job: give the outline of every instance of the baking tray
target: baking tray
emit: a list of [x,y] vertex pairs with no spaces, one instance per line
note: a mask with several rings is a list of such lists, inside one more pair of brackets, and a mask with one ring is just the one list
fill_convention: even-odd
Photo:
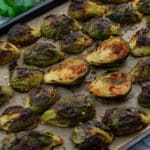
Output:
[[23,13],[12,19],[11,19],[4,23],[0,25],[0,35],[1,35],[7,32],[10,27],[14,25],[18,22],[23,23],[28,21],[34,18],[35,17],[39,16],[39,14],[41,15],[46,12],[55,7],[65,2],[66,1],[68,0],[47,0],[41,4],[38,5]]
[[[141,92],[141,88],[140,85],[133,85],[132,89],[128,96],[127,97],[127,101],[117,104],[108,104],[102,103],[100,98],[97,98],[96,101],[97,118],[100,119],[100,118],[104,113],[107,108],[116,107],[122,107],[131,106],[139,108],[149,113],[150,113],[150,110],[148,109],[141,108],[137,103],[137,97],[140,92]],[[110,150],[126,150],[130,147],[136,143],[137,143],[135,139],[147,134],[150,127],[148,126],[145,130],[137,132],[134,134],[126,136],[116,138],[112,144],[110,146]],[[39,124],[38,128],[34,130],[41,131],[51,131],[57,134],[63,138],[64,140],[64,145],[61,147],[56,149],[75,150],[74,146],[73,145],[70,140],[71,134],[71,128],[61,128],[50,126]],[[69,2],[64,2],[66,3],[62,4],[54,9],[50,10],[52,6],[49,8],[49,12],[46,13],[33,19],[29,14],[28,15],[30,19],[32,18],[32,20],[26,23],[28,24],[38,28],[40,28],[40,24],[42,19],[46,16],[50,14],[66,14]],[[61,96],[62,97],[66,97],[81,94],[89,95],[88,91],[85,89],[85,85],[83,84],[82,86],[77,88],[73,87],[72,88],[58,87],[59,92]],[[24,99],[26,95],[27,94],[23,94],[15,92],[14,97],[4,106],[0,109],[0,115],[6,108],[6,107],[18,105],[20,105],[24,106]],[[127,41],[129,41],[132,35],[140,28],[144,27],[145,25],[145,20],[142,21],[142,22],[131,27],[128,27],[124,28],[122,32],[123,32],[122,37]],[[9,84],[8,67],[8,65],[4,65],[6,66],[0,66],[0,85],[8,86]],[[131,70],[138,60],[130,56],[129,56],[123,65],[115,69],[123,70],[122,71],[127,73]],[[89,74],[86,78],[87,81],[90,80],[96,76],[96,75],[106,71],[106,69],[97,68],[91,67],[91,70]],[[60,51],[60,42],[58,41],[53,41],[42,37],[42,38],[37,41],[37,42],[41,42],[42,41],[51,43],[55,45]],[[8,134],[4,133],[6,132],[0,131],[0,148],[1,146],[1,142],[3,138]],[[89,51],[94,47],[96,43],[95,43],[89,48],[88,48],[81,54],[79,55],[85,54]],[[21,66],[22,63],[22,58],[21,56],[18,62]],[[0,37],[0,39],[5,39],[6,37],[5,35]],[[21,53],[24,53],[23,52],[26,47],[21,49]],[[91,73],[96,71],[95,75]],[[67,58],[71,55],[66,55]],[[25,18],[24,21],[26,21]]]

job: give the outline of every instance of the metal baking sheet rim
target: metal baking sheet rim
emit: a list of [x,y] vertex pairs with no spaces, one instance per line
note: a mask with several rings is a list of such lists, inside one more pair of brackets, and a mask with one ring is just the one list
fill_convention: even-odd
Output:
[[[141,90],[140,86],[134,84],[132,90],[129,95],[129,100],[120,104],[116,105],[113,104],[111,105],[100,103],[98,99],[96,102],[97,112],[97,117],[101,116],[103,115],[106,108],[114,107],[118,107],[131,106],[140,107],[137,103],[137,97],[139,93]],[[70,140],[71,134],[70,129],[53,127],[51,126],[42,125],[40,124],[36,130],[43,131],[47,131],[49,130],[56,133],[62,137],[64,138],[64,147],[68,150],[74,150],[74,146],[72,145]],[[110,145],[110,150],[127,150],[127,149],[129,145],[126,145],[127,143],[132,144],[137,142],[135,141],[131,142],[134,138],[138,137],[143,134],[146,130],[150,129],[149,125],[147,128],[142,131],[136,133],[128,136],[120,137],[116,138],[114,142]],[[43,15],[36,18],[29,22],[27,23],[34,26],[38,28],[40,27],[40,23],[43,17],[48,15],[49,14],[56,14],[56,13],[60,14],[64,14],[67,12],[68,2],[65,3],[51,10]],[[0,113],[2,113],[6,107],[10,106],[19,105],[23,105],[24,107],[24,99],[26,94],[20,94],[16,92],[15,92],[14,96],[7,105],[3,107],[0,109]],[[0,85],[4,85],[8,86],[9,82],[8,73],[8,65],[4,65],[6,66],[0,66]],[[129,71],[136,63],[138,59],[134,59],[133,57],[129,56],[125,64],[128,67],[124,67],[118,68],[125,72],[129,72]],[[59,87],[59,91],[61,96],[64,97],[73,95],[72,91]],[[129,31],[125,30],[123,36],[128,42],[129,38],[135,31]],[[46,41],[47,41],[53,44],[55,44],[60,50],[60,44],[57,42],[52,41],[44,38],[42,38],[37,42]],[[85,94],[89,93],[84,89],[82,88],[80,89],[76,89],[76,94],[81,93]],[[5,132],[1,131],[0,141],[7,135]],[[6,39],[6,36],[2,36],[0,39]],[[23,58],[21,57],[18,64],[22,64],[21,59]],[[97,71],[99,72],[98,73],[105,71],[101,69]],[[143,26],[143,21],[139,26],[139,28]],[[150,113],[150,110],[146,109],[146,111]],[[63,149],[59,148],[57,149],[61,150]],[[20,51],[23,53],[23,50]],[[136,29],[136,24],[135,27]]]

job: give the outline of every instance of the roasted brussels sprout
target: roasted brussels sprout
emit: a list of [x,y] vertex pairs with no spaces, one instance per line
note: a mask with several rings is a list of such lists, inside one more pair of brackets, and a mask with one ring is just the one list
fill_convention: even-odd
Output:
[[73,20],[67,16],[65,15],[57,15],[53,14],[51,15],[50,15],[44,18],[44,19],[41,25],[41,31],[43,35],[49,38],[58,40],[63,38],[66,35],[70,33],[72,32],[70,31],[76,31],[81,29],[81,26],[78,21],[74,20]]
[[139,130],[144,128],[145,127],[150,123],[150,116],[144,112],[142,112],[139,110],[135,108],[109,108],[111,109],[107,109],[104,116],[103,117],[102,121],[105,125],[109,127],[116,136],[127,135],[135,132]]
[[145,57],[143,58],[137,62],[137,63],[130,72],[130,75],[132,79],[132,82],[135,83],[147,81],[150,81],[150,57]]
[[52,67],[48,70],[46,71],[44,75],[44,79],[45,83],[54,84],[61,84],[66,85],[75,84],[82,80],[82,79],[88,72],[89,68],[87,63],[84,59],[77,57],[72,57]]
[[16,132],[23,131],[35,128],[38,124],[38,120],[39,120],[35,114],[29,109],[24,108],[20,106],[11,106],[13,107],[8,107],[3,113],[0,117],[0,129],[3,130],[7,131],[8,132]]
[[0,107],[4,105],[8,100],[12,98],[13,94],[13,93],[12,89],[8,87],[0,86]]
[[48,110],[42,115],[41,119],[43,123],[52,125],[62,127],[72,127],[77,125],[82,122],[88,121],[94,118],[95,114],[95,106],[93,98],[88,96],[78,95],[80,96],[75,96],[62,99],[57,102]]
[[6,41],[0,41],[0,65],[2,65],[8,63],[14,59],[18,58],[20,54],[20,53],[17,47],[14,45]]
[[128,4],[120,4],[122,5],[118,5],[114,7],[114,9],[107,14],[107,17],[111,20],[118,23],[123,24],[130,24],[140,22],[143,16],[137,9]]
[[83,28],[83,31],[93,38],[99,40],[104,40],[108,38],[112,35],[119,35],[120,33],[120,26],[119,24],[115,24],[110,21],[109,19],[105,18],[94,18],[90,20],[91,21],[86,22]]
[[106,145],[110,144],[113,140],[113,136],[110,131],[106,126],[102,124],[98,121],[97,120],[93,120],[81,125],[74,128],[72,132],[72,140],[75,145],[81,150],[108,150],[107,146]]
[[26,149],[33,150],[51,150],[55,147],[62,144],[63,143],[62,139],[58,136],[54,134],[49,132],[45,133],[41,133],[36,131],[31,131],[33,132],[26,133],[24,134],[20,133],[17,135],[10,135],[3,139],[2,144],[2,150],[28,150]]
[[24,57],[24,63],[28,65],[36,66],[41,67],[48,67],[48,66],[57,62],[64,58],[64,54],[61,52],[57,50],[55,46],[47,43],[38,43],[34,45],[29,49],[25,52]]
[[100,2],[111,4],[117,4],[124,3],[129,1],[131,0],[100,0]]
[[93,41],[90,37],[84,34],[80,31],[76,32],[74,32],[66,36],[62,42],[61,46],[63,51],[65,52],[72,53],[78,53],[83,51],[83,50],[91,45]]
[[150,33],[149,29],[142,29],[138,31],[132,38],[129,44],[131,49],[130,53],[134,56],[138,56],[136,57],[142,56],[146,56],[150,55]]
[[51,86],[43,85],[42,85],[30,91],[26,98],[26,108],[28,108],[37,113],[42,113],[51,106],[57,101],[59,100],[59,95],[57,89]]
[[8,32],[8,41],[16,45],[25,46],[29,45],[33,43],[39,38],[40,38],[41,34],[39,30],[34,28],[27,25],[21,24],[17,24],[11,28],[10,29]]
[[100,75],[96,77],[96,79],[90,83],[87,84],[87,87],[90,92],[91,93],[96,96],[107,98],[115,98],[124,96],[128,94],[131,89],[131,86],[132,84],[130,76],[125,73],[123,73],[119,71],[114,71],[116,72],[107,72]]
[[100,16],[104,15],[104,14],[107,10],[108,9],[104,6],[103,5],[99,5],[89,0],[78,0],[71,2],[71,4],[69,6],[68,13],[70,17],[78,20],[85,20],[95,16]]
[[133,7],[134,5],[136,9],[137,8],[141,13],[148,15],[150,15],[150,1],[148,0],[135,0],[133,3]]
[[139,94],[138,99],[139,104],[143,107],[150,108],[150,85],[148,85],[142,88],[142,92]]
[[127,43],[122,38],[118,37],[112,37],[102,43],[92,52],[88,54],[87,53],[86,59],[90,64],[98,66],[114,66],[118,65],[126,59],[128,55],[129,51],[129,47]]
[[150,17],[149,15],[146,19],[146,23],[148,28],[150,29]]
[[41,83],[43,79],[43,75],[42,70],[41,72],[38,68],[31,66],[17,66],[15,69],[10,72],[10,83],[11,87],[17,91],[22,92],[27,92],[31,89],[37,86]]

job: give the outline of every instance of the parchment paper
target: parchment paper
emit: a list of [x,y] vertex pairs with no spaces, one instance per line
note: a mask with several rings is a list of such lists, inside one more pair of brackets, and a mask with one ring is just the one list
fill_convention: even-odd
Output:
[[[140,108],[140,107],[137,102],[137,97],[141,90],[141,87],[138,85],[134,85],[132,86],[132,90],[130,93],[127,97],[127,101],[117,104],[118,103],[112,104],[105,104],[101,102],[100,98],[96,98],[96,102],[97,118],[100,119],[103,115],[105,111],[107,108],[116,107],[132,106],[135,107]],[[39,124],[38,128],[34,129],[40,131],[51,131],[57,134],[63,138],[64,140],[64,145],[59,148],[55,148],[58,149],[73,150],[75,149],[70,139],[71,135],[71,128],[61,128]],[[48,15],[49,14],[59,14],[63,13],[65,14],[67,13],[68,3],[65,3],[65,4],[58,7],[45,14],[41,17],[39,13],[39,17],[34,19],[27,23],[35,27],[40,28],[41,21],[43,17]],[[64,87],[58,87],[61,97],[66,97],[74,95],[78,95],[79,93],[84,94],[89,94],[85,87],[85,85],[81,86],[83,87],[73,88],[69,89]],[[141,131],[128,136],[120,137],[116,138],[112,144],[110,146],[110,150],[119,150],[120,147],[135,137],[140,135],[143,132]],[[6,105],[1,108],[0,109],[0,113],[2,113],[7,107],[11,106],[20,105],[24,106],[24,99],[26,95],[21,93],[14,92],[14,96]],[[123,35],[122,33],[123,38],[127,41],[129,41],[131,37],[136,31],[138,29],[142,27],[144,27],[145,23],[144,19],[140,24],[132,26],[132,28],[127,27],[123,29]],[[0,85],[7,86],[9,86],[9,82],[8,65],[4,65],[6,66],[0,66]],[[136,59],[130,56],[129,56],[123,65],[116,69],[119,69],[127,73],[128,73],[138,60],[136,57]],[[95,71],[96,69],[96,74],[91,73],[86,77],[86,81],[88,81],[95,77],[96,75],[101,73],[102,72],[106,71],[106,69],[104,69],[98,68],[100,69],[91,68],[91,72]],[[60,42],[56,42],[43,38],[36,42],[42,41],[46,41],[55,44],[58,48],[60,50]],[[1,142],[4,137],[6,137],[7,133],[3,131],[0,131],[0,148],[1,146]],[[94,45],[87,49],[82,53],[84,54],[91,50],[95,45],[96,44],[92,44]],[[22,64],[22,56],[19,60],[19,64]],[[21,53],[23,54],[23,53],[26,47],[21,49]],[[150,113],[150,110],[141,108],[142,109]],[[5,36],[1,37],[0,38],[0,39],[4,39],[7,37]],[[70,55],[66,55],[67,58]]]

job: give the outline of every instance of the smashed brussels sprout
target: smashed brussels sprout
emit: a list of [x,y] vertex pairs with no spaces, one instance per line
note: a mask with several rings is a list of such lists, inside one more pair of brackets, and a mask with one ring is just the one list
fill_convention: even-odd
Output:
[[150,122],[150,116],[144,112],[142,112],[139,110],[135,108],[109,108],[111,109],[107,109],[104,116],[103,117],[102,122],[111,129],[111,130],[116,136],[127,135],[135,132],[142,129],[147,126]]
[[132,55],[137,57],[142,56],[149,56],[150,54],[150,33],[149,29],[142,29],[138,31],[132,38],[129,44],[130,46],[130,50],[131,48],[130,52]]
[[9,107],[2,113],[4,114],[0,115],[0,129],[3,130],[4,130],[8,132],[18,132],[28,130],[35,128],[38,124],[38,120],[39,120],[35,114],[29,109],[24,108],[20,106],[11,106],[13,107]]
[[0,41],[0,65],[6,64],[15,59],[19,57],[20,53],[18,48],[14,45],[6,41]]
[[137,63],[130,72],[130,75],[132,79],[132,82],[135,83],[141,82],[150,81],[150,57],[145,57],[143,58],[137,62]]
[[61,44],[62,49],[64,52],[73,53],[78,53],[82,52],[85,48],[89,47],[93,42],[93,40],[91,38],[80,31],[76,32],[75,32],[68,34],[70,35],[65,36],[65,37]]
[[112,142],[114,137],[113,136],[110,131],[106,126],[102,124],[98,121],[97,120],[93,120],[81,125],[74,128],[72,132],[72,140],[75,145],[79,148],[77,149],[84,150],[108,150],[107,146]]
[[125,24],[130,24],[140,22],[143,16],[137,9],[128,4],[120,4],[122,5],[118,5],[114,7],[112,11],[110,11],[107,15],[108,18],[113,21],[124,25]]
[[79,95],[80,96],[75,96],[67,98],[62,99],[57,102],[48,110],[42,115],[41,119],[43,123],[52,125],[62,127],[72,127],[78,125],[79,125],[79,123],[88,121],[94,118],[95,116],[95,105],[94,101],[92,97]]
[[12,89],[8,87],[0,86],[0,107],[4,105],[8,100],[12,98],[13,94],[13,93]]
[[44,79],[45,83],[54,84],[61,84],[66,85],[75,84],[82,80],[88,72],[89,68],[87,63],[84,59],[77,57],[73,57],[68,59],[67,59],[60,63],[54,66],[53,66],[45,72],[44,77]]
[[140,93],[138,97],[138,101],[140,105],[140,106],[148,108],[150,108],[150,85],[146,85],[148,86],[142,87],[142,92]]
[[100,0],[100,2],[111,4],[117,4],[124,3],[129,1],[131,0]]
[[114,71],[116,72],[107,72],[100,75],[96,77],[96,79],[90,83],[87,84],[87,87],[90,92],[91,93],[96,96],[107,98],[114,98],[121,97],[126,95],[130,92],[132,84],[130,76],[125,73],[123,73],[119,71]]
[[150,1],[148,0],[135,0],[133,3],[133,7],[134,5],[136,9],[137,8],[141,13],[148,15],[150,15]]
[[105,18],[100,18],[96,17],[98,18],[93,18],[85,23],[83,29],[83,31],[89,35],[91,37],[98,40],[104,40],[108,38],[112,35],[119,35],[120,33],[120,26],[119,24],[115,24],[110,21],[109,19]]
[[61,145],[63,143],[62,139],[58,136],[50,132],[45,133],[41,133],[37,131],[31,131],[33,132],[25,133],[20,133],[16,135],[10,135],[4,138],[2,142],[2,150],[28,150],[26,149],[33,150],[51,150],[55,147]]
[[57,101],[59,100],[59,94],[56,88],[55,88],[51,86],[46,85],[42,85],[35,88],[29,92],[26,98],[26,108],[28,108],[37,113],[42,113],[51,106]]
[[39,43],[35,44],[26,51],[24,55],[24,63],[28,65],[40,67],[48,67],[48,66],[57,62],[63,59],[64,57],[64,53],[61,52],[57,50],[57,49],[54,45],[46,43]]
[[27,25],[21,24],[17,24],[11,28],[10,29],[8,32],[8,41],[16,45],[25,46],[29,45],[33,43],[39,38],[40,38],[41,34],[39,30],[34,28]]
[[11,87],[17,91],[22,92],[27,92],[31,89],[39,85],[43,80],[43,72],[38,69],[37,67],[29,66],[17,66],[15,69],[10,72],[10,83]]
[[72,32],[70,31],[77,31],[81,29],[81,26],[78,21],[74,20],[63,14],[64,15],[58,15],[52,14],[48,16],[44,18],[44,19],[41,25],[41,29],[42,35],[43,35],[51,39],[55,39],[57,40],[61,39],[66,35],[70,33]]
[[71,2],[71,4],[69,6],[68,13],[71,18],[79,20],[85,20],[95,16],[103,16],[104,14],[107,10],[107,8],[105,6],[101,5],[99,5],[89,0],[78,0]]
[[124,61],[127,57],[129,52],[129,47],[127,43],[122,38],[118,37],[110,37],[110,38],[102,43],[92,52],[88,54],[87,53],[86,60],[87,60],[89,64],[99,66],[113,66],[120,65],[120,63]]

